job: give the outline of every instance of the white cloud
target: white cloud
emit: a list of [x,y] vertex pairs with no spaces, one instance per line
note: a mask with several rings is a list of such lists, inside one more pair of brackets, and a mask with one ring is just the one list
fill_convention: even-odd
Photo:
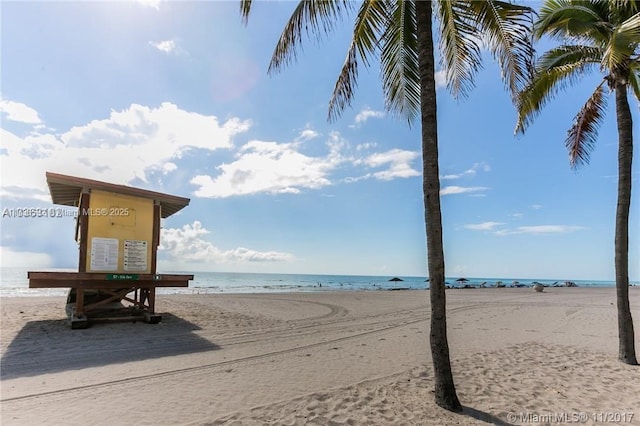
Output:
[[302,130],[299,134],[296,139],[297,142],[304,142],[318,137],[319,133],[307,127],[306,129]]
[[391,180],[397,178],[407,178],[422,175],[419,171],[412,168],[411,163],[421,155],[417,152],[397,149],[393,149],[388,151],[380,153],[376,153],[369,156],[362,160],[356,161],[356,165],[361,162],[372,168],[386,166],[388,169],[368,174],[364,178],[371,177],[382,180]]
[[[33,133],[25,137],[20,137],[4,129],[0,129],[3,145],[0,157],[2,185],[0,196],[15,199],[37,199],[47,202],[51,201],[44,174],[48,171],[122,184],[130,184],[135,180],[150,182],[149,177],[155,173],[167,175],[179,170],[181,158],[190,150],[197,149],[209,152],[220,149],[233,150],[232,138],[250,128],[250,121],[233,118],[221,123],[217,117],[186,111],[168,102],[154,108],[135,104],[124,110],[112,111],[108,118],[95,120],[59,133]],[[419,176],[420,172],[411,166],[420,153],[396,149],[380,153],[374,153],[364,158],[348,157],[343,154],[350,146],[337,132],[330,133],[326,139],[327,154],[312,156],[301,151],[304,142],[320,135],[312,129],[306,128],[299,133],[294,142],[283,143],[254,140],[237,149],[233,161],[223,164],[217,164],[214,173],[196,172],[187,178],[196,188],[195,195],[202,197],[223,197],[261,193],[298,193],[305,189],[319,189],[332,184],[332,173],[342,164],[378,169],[357,180],[367,178],[386,180]],[[361,150],[375,148],[374,142],[359,146]]]
[[383,111],[379,111],[373,110],[368,107],[364,107],[356,116],[354,122],[356,126],[360,125],[364,123],[371,118],[381,118],[385,116],[385,114]]
[[159,6],[162,1],[163,0],[134,0],[138,3],[144,6],[146,6],[152,8],[156,10],[159,10]]
[[176,170],[178,168],[176,164],[171,162],[168,162],[162,165],[162,170],[163,174],[167,174],[171,172]]
[[463,226],[463,228],[475,231],[488,231],[500,236],[520,234],[542,235],[549,234],[563,234],[583,230],[588,228],[580,226],[570,225],[543,225],[521,226],[514,228],[510,228],[498,229],[506,223],[489,221],[484,223],[474,224],[468,224]]
[[250,121],[231,118],[221,124],[216,117],[185,111],[170,103],[163,103],[157,109],[134,104],[124,111],[112,111],[109,118],[93,121],[83,126],[74,127],[58,136],[51,134],[38,134],[22,138],[2,129],[3,153],[0,157],[2,168],[2,195],[14,198],[40,198],[49,192],[45,180],[45,171],[49,171],[117,183],[126,184],[138,177],[146,182],[148,171],[160,170],[167,174],[176,168],[174,162],[190,149],[214,150],[232,148],[232,137],[249,129]]
[[29,124],[40,124],[41,120],[36,110],[22,103],[5,100],[0,100],[0,112],[6,113],[8,121],[9,120]]
[[465,230],[466,229],[480,231],[493,231],[497,227],[504,225],[504,223],[498,222],[494,222],[488,221],[490,222],[486,222],[477,224],[470,224],[464,225]]
[[364,165],[370,168],[386,167],[380,171],[368,173],[358,177],[348,177],[343,180],[347,183],[352,183],[367,179],[375,179],[388,181],[398,178],[408,178],[422,175],[419,171],[414,169],[411,164],[414,159],[420,156],[420,154],[412,151],[395,149],[386,152],[376,153],[361,159],[356,159],[353,161],[354,165]]
[[538,204],[534,204],[530,206],[531,208],[535,210],[539,210],[543,208],[543,206]]
[[260,141],[254,140],[241,147],[237,158],[234,162],[220,165],[216,168],[221,172],[218,176],[200,175],[194,177],[190,182],[200,187],[195,191],[195,196],[202,197],[220,198],[232,196],[262,193],[298,193],[303,189],[317,189],[331,184],[328,174],[342,161],[339,145],[333,145],[333,135],[328,143],[330,153],[324,157],[312,157],[298,152],[298,143],[283,143]]
[[446,73],[446,71],[442,70],[435,72],[435,76],[436,88],[443,88],[447,86]]
[[537,234],[548,234],[567,233],[587,229],[587,228],[581,226],[563,225],[539,225],[537,226],[521,226],[516,228],[512,233]]
[[356,147],[356,151],[368,150],[376,147],[377,145],[377,143],[373,142],[365,142],[367,143],[362,143],[357,145]]
[[51,257],[47,254],[43,253],[22,251],[15,251],[8,247],[0,246],[0,258],[2,267],[28,267],[36,269],[41,268],[50,268],[53,264]]
[[170,53],[175,50],[177,46],[175,41],[173,40],[163,40],[165,41],[156,42],[150,41],[149,44],[158,50],[159,50],[165,53]]
[[490,172],[491,168],[487,163],[484,162],[474,163],[474,164],[471,168],[457,174],[451,174],[440,176],[440,180],[452,180],[459,179],[463,177],[471,176],[475,176],[478,171]]
[[217,166],[219,174],[215,176],[201,174],[191,179],[191,183],[199,187],[194,194],[199,197],[220,198],[239,195],[247,195],[261,193],[299,193],[305,189],[319,189],[333,184],[331,174],[337,167],[346,162],[350,162],[355,166],[384,169],[355,178],[344,178],[342,182],[351,183],[364,179],[372,178],[386,180],[419,176],[420,172],[412,168],[411,162],[421,154],[415,152],[396,149],[385,152],[372,154],[364,158],[344,157],[343,152],[349,145],[337,132],[332,132],[326,142],[329,152],[326,156],[311,156],[301,153],[301,142],[282,143],[254,140],[241,147],[235,161]]
[[440,194],[442,196],[447,195],[467,193],[472,193],[484,191],[490,188],[485,187],[470,187],[452,186],[448,186],[441,189]]
[[202,238],[211,233],[198,221],[194,221],[193,224],[187,224],[180,228],[163,228],[161,232],[161,244],[159,249],[167,254],[170,258],[178,260],[184,263],[202,263],[206,262],[219,264],[224,263],[269,262],[295,261],[294,255],[288,253],[273,251],[262,252],[241,247],[230,250],[224,251],[216,247],[210,242]]

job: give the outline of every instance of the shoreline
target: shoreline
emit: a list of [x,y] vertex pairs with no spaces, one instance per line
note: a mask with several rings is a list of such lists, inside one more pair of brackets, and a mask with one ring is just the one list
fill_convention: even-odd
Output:
[[[162,324],[126,323],[96,324],[85,330],[69,330],[64,313],[64,297],[0,297],[1,323],[1,412],[3,425],[66,424],[127,424],[117,418],[121,407],[135,407],[137,424],[303,424],[307,423],[402,424],[478,424],[482,419],[513,424],[546,424],[531,422],[532,417],[510,418],[519,413],[535,414],[589,411],[628,412],[635,409],[640,388],[640,369],[617,362],[617,327],[614,288],[550,288],[539,294],[530,288],[500,288],[489,291],[447,291],[448,332],[454,378],[465,413],[453,415],[433,404],[433,378],[428,344],[429,300],[426,290],[420,298],[415,291],[333,291],[241,294],[158,295],[156,312],[164,314]],[[640,312],[640,289],[630,289],[631,312]],[[632,424],[640,424],[640,412],[636,412]]]
[[[399,275],[392,278],[391,276],[289,274],[269,273],[240,273],[194,272],[194,278],[189,284],[189,288],[159,289],[161,294],[227,294],[301,292],[335,290],[343,291],[378,290],[396,290],[402,288],[422,290],[428,288],[428,283],[424,277]],[[537,283],[541,283],[547,288],[563,288],[568,281],[574,283],[579,287],[615,288],[615,281],[565,279],[472,277],[462,278],[448,276],[445,280],[445,284],[453,289],[465,287],[482,288],[496,288],[499,282],[507,288],[517,285],[524,287],[532,287]],[[66,290],[50,289],[30,289],[27,277],[27,268],[6,268],[0,268],[0,297],[27,297],[53,295],[66,296]],[[640,286],[639,282],[631,280],[630,287]]]
[[[402,291],[429,291],[429,288],[401,287],[389,287],[385,288],[377,286],[369,288],[333,287],[314,286],[293,288],[284,287],[276,289],[267,287],[262,290],[251,289],[239,291],[235,288],[229,289],[222,289],[218,287],[191,287],[177,288],[166,287],[157,289],[157,295],[162,296],[187,295],[239,295],[254,294],[258,295],[271,294],[308,293],[318,293],[322,294],[334,292],[338,293]],[[67,297],[69,288],[48,288],[33,289],[25,287],[20,289],[21,293],[0,293],[0,300],[14,298]],[[455,286],[445,285],[446,292],[461,290],[516,290],[534,290],[534,285],[522,285],[515,287],[510,285],[502,287],[492,286]],[[550,290],[570,288],[591,289],[616,289],[615,285],[591,285],[585,286],[543,285],[543,293]],[[640,284],[630,283],[629,288],[640,288]]]

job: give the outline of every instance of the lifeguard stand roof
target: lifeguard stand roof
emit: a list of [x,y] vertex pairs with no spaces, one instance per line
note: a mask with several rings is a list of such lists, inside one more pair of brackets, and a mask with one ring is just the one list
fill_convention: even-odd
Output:
[[60,205],[72,206],[77,207],[82,191],[94,189],[153,200],[159,202],[161,209],[161,217],[166,218],[174,214],[191,203],[190,199],[186,198],[142,189],[88,179],[64,175],[50,172],[46,172],[46,177],[53,203]]

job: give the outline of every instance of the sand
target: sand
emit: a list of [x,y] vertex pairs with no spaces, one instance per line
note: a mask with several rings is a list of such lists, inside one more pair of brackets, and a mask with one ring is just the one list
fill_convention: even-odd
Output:
[[[64,317],[64,297],[1,298],[1,425],[100,425],[309,424],[318,425],[361,424],[385,425],[506,424],[607,423],[640,424],[640,368],[618,363],[615,288],[549,288],[540,294],[529,288],[447,290],[449,338],[455,382],[465,412],[456,415],[437,407],[433,401],[433,377],[428,342],[428,292],[420,291],[323,292],[238,295],[161,295],[157,301],[157,311],[163,314],[162,324],[125,323],[96,324],[85,330],[69,330]],[[630,288],[637,338],[640,334],[640,288]]]

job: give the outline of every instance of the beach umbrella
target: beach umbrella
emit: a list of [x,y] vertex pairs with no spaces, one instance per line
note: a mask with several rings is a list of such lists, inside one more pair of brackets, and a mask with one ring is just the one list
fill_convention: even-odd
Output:
[[456,280],[456,282],[463,283],[468,282],[469,280],[465,278],[460,278]]
[[390,279],[387,281],[394,282],[404,281],[403,279],[396,277],[394,277]]

